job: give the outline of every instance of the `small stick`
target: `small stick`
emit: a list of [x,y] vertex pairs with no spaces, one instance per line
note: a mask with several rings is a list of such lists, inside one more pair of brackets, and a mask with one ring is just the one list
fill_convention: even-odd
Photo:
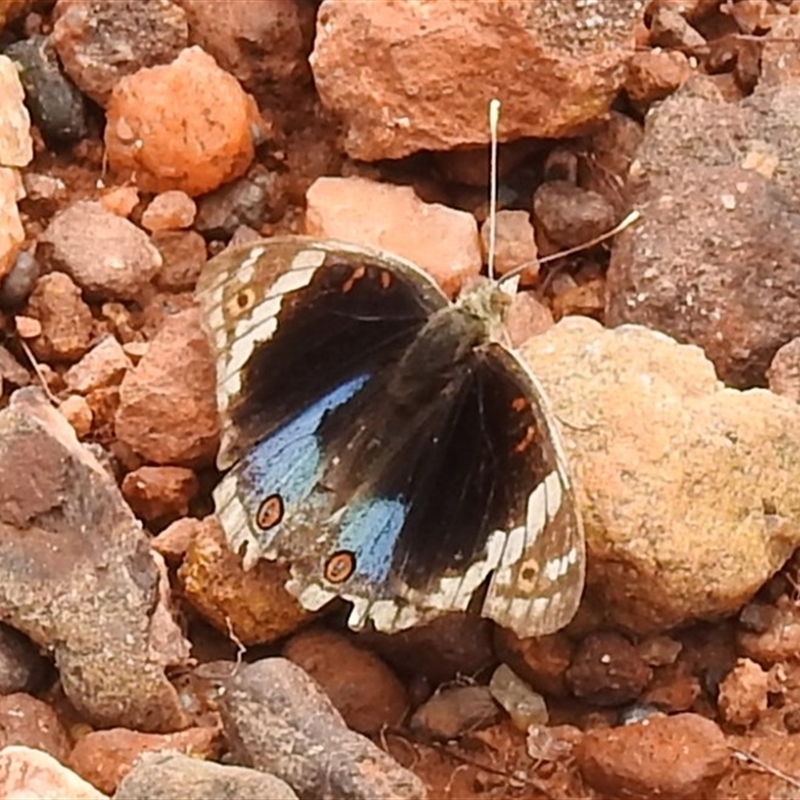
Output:
[[55,406],[59,406],[59,401],[51,391],[41,370],[40,366],[33,353],[25,341],[21,336],[18,340],[20,345],[37,377],[48,400]]
[[751,763],[759,767],[768,773],[783,780],[793,787],[800,788],[800,780],[779,769],[768,764],[752,753],[734,748],[731,749],[735,758],[746,763]]

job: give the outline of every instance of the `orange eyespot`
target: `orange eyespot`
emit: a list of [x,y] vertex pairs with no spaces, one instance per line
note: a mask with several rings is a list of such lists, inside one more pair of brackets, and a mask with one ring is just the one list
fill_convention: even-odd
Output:
[[511,406],[514,411],[519,412],[523,411],[527,407],[527,403],[524,397],[518,397],[511,401]]
[[237,317],[250,309],[254,305],[256,298],[255,291],[251,288],[243,288],[230,298],[226,304],[228,312],[232,317]]
[[380,273],[380,282],[381,286],[385,291],[389,288],[392,282],[392,274],[386,270],[382,270]]
[[355,555],[349,551],[339,551],[331,556],[325,566],[324,575],[327,580],[332,583],[341,583],[348,579],[353,573],[355,569]]
[[272,494],[263,500],[259,507],[256,516],[256,523],[259,528],[263,530],[268,530],[281,522],[284,514],[284,506],[282,497],[278,494]]

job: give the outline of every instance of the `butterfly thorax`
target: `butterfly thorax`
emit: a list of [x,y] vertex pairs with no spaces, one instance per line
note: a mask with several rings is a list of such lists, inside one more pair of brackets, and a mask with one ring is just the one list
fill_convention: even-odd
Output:
[[434,313],[401,356],[389,387],[389,395],[402,405],[423,402],[426,397],[433,397],[446,388],[455,389],[459,383],[458,378],[467,374],[470,368],[469,357],[476,348],[490,341],[499,339],[505,310],[508,304],[508,295],[492,281],[481,279],[460,294],[458,300]]

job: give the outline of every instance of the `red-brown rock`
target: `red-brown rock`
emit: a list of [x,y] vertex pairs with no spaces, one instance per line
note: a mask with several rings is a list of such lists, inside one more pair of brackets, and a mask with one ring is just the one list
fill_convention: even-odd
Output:
[[766,710],[768,705],[769,674],[756,663],[748,659],[739,659],[737,664],[721,683],[719,688],[718,705],[721,715],[726,721],[743,726],[753,725]]
[[43,329],[39,336],[31,340],[31,347],[35,355],[43,361],[78,361],[88,350],[92,333],[92,316],[88,305],[83,301],[80,290],[67,274],[54,272],[39,278],[26,308],[26,315],[39,321]]
[[272,642],[290,633],[314,617],[283,587],[289,576],[286,568],[274,562],[260,560],[250,571],[244,571],[238,556],[231,552],[216,518],[212,516],[196,522],[197,528],[178,574],[182,594],[190,605],[219,631],[228,636],[232,634],[246,645]]
[[345,636],[330,630],[315,629],[300,633],[290,639],[283,649],[283,656],[300,666],[318,682],[351,729],[366,734],[374,734],[384,728],[397,728],[408,710],[408,702],[404,687],[388,667],[371,652],[355,645]]
[[122,778],[129,772],[135,760],[141,753],[165,750],[182,752],[201,758],[214,758],[220,754],[219,730],[214,728],[196,728],[169,734],[148,734],[122,728],[91,732],[78,741],[69,758],[69,764],[74,771],[100,790],[108,794],[113,794]]
[[44,702],[30,695],[21,692],[0,697],[0,749],[12,745],[20,745],[44,751],[60,761],[65,761],[69,753],[71,745],[67,731],[51,706]]
[[215,372],[207,340],[201,328],[197,311],[193,309],[167,317],[139,364],[125,375],[120,388],[120,407],[116,416],[116,430],[118,438],[149,461],[158,464],[194,465],[211,462],[216,452],[219,432],[215,395]]
[[477,224],[473,215],[438,204],[430,204],[422,202],[411,188],[383,184],[360,178],[319,178],[309,189],[307,195],[306,233],[317,237],[332,238],[385,250],[408,259],[430,273],[447,293],[455,294],[467,276],[479,274],[482,262]]
[[721,730],[713,721],[693,714],[680,714],[672,717],[652,716],[642,722],[612,729],[588,731],[576,749],[576,759],[583,777],[591,787],[611,797],[676,800],[695,800],[706,795],[716,784],[729,765],[731,757]]
[[146,229],[153,232],[160,231],[171,231],[189,227],[193,223],[197,210],[196,204],[185,192],[173,190],[164,192],[156,196],[148,205],[142,214],[141,223]]
[[66,385],[70,390],[79,394],[88,394],[94,390],[119,385],[126,371],[132,367],[130,360],[115,337],[107,336],[98,343],[76,364],[65,373],[64,378]]
[[0,798],[25,798],[25,800],[65,800],[108,800],[107,796],[100,792],[48,754],[37,749],[20,746],[9,746],[0,751]]
[[[604,4],[602,14],[595,5],[560,2],[544,4],[527,0],[510,0],[501,5],[466,0],[402,2],[395,0],[373,0],[367,4],[327,0],[319,7],[315,42],[311,62],[317,88],[325,105],[341,116],[347,124],[346,150],[354,158],[367,161],[404,156],[421,149],[442,150],[488,141],[487,98],[503,98],[500,138],[511,140],[523,137],[563,137],[577,134],[585,124],[602,116],[610,107],[624,79],[626,62],[633,51],[632,25],[639,12],[629,4]],[[457,91],[454,87],[480,87],[480,91]]]
[[253,157],[254,148],[250,130],[250,121],[255,112],[251,101],[234,78],[220,69],[213,58],[196,47],[186,50],[171,64],[141,70],[134,75],[122,79],[115,87],[109,100],[105,138],[109,161],[113,170],[125,176],[131,175],[141,189],[156,192],[178,189],[192,196],[210,191],[244,173]]
[[197,492],[199,485],[194,472],[189,468],[170,466],[143,466],[127,474],[122,483],[122,492],[134,512],[145,521],[167,521],[187,514],[190,502]]

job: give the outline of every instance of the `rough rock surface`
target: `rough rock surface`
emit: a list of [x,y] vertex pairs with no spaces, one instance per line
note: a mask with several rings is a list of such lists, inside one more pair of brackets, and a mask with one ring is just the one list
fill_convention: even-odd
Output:
[[9,800],[65,800],[108,800],[107,795],[103,794],[63,765],[54,757],[37,749],[21,746],[10,746],[0,750],[0,796]]
[[131,222],[105,209],[100,203],[82,201],[74,204],[53,218],[37,247],[37,255],[52,266],[65,272],[90,295],[106,299],[135,299],[158,271],[162,264],[161,254],[149,241],[147,235]]
[[218,421],[215,397],[215,372],[207,339],[201,329],[197,310],[191,309],[167,317],[139,363],[126,373],[120,387],[120,406],[116,416],[116,436],[136,452],[155,464],[193,465],[210,463],[215,456],[218,442]]
[[607,620],[639,632],[663,630],[693,619],[735,612],[785,561],[798,545],[800,506],[800,445],[789,433],[800,426],[800,406],[760,388],[744,392],[726,388],[716,379],[713,367],[698,348],[679,345],[667,337],[634,325],[608,331],[590,319],[570,317],[524,345],[522,354],[544,385],[561,425],[585,523],[589,558],[587,613],[605,616]]
[[[607,112],[625,77],[626,59],[634,52],[630,26],[637,11],[627,2],[607,2],[601,6],[560,2],[543,4],[534,0],[510,0],[499,5],[465,0],[404,2],[396,0],[373,0],[368,5],[327,0],[319,7],[312,65],[316,86],[325,104],[347,121],[346,149],[351,157],[366,161],[401,157],[421,149],[440,150],[487,141],[486,102],[491,97],[503,97],[502,140],[531,136],[540,138],[574,136],[585,124]],[[481,86],[481,91],[469,92],[453,90],[462,86]],[[359,80],[341,79],[357,73]]]
[[244,666],[225,682],[219,702],[226,734],[233,753],[239,763],[257,768],[286,780],[301,797],[333,796],[345,800],[358,800],[377,797],[391,797],[400,800],[422,800],[427,794],[423,784],[413,773],[402,767],[368,739],[348,729],[328,698],[301,668],[284,659],[270,658]]
[[105,139],[111,168],[124,176],[132,176],[141,189],[155,192],[181,190],[192,196],[209,191],[245,172],[254,155],[250,123],[255,114],[251,101],[234,78],[219,68],[213,59],[198,47],[186,49],[170,64],[145,69],[118,81],[109,100]]
[[616,728],[588,732],[577,747],[576,756],[579,767],[587,783],[604,794],[613,797],[639,798],[643,800],[659,797],[675,800],[695,800],[712,790],[728,766],[731,756],[720,728],[712,721],[695,714],[683,714],[670,717],[654,716],[639,723]]
[[758,92],[737,104],[725,102],[709,78],[696,78],[647,116],[645,136],[631,172],[631,193],[643,219],[616,239],[608,275],[606,324],[615,325],[630,321],[660,330],[680,340],[700,345],[714,364],[720,377],[733,386],[763,385],[766,370],[777,348],[800,332],[795,300],[800,292],[800,218],[797,199],[800,188],[800,167],[795,156],[800,144],[800,82]]
[[[483,262],[477,224],[473,215],[437,204],[424,203],[411,188],[388,185],[361,178],[323,178],[318,179],[307,191],[306,234],[322,238],[331,238],[389,251],[413,262],[431,274],[448,294],[455,294],[467,276],[478,274]],[[363,213],[366,208],[371,209],[369,214]]]
[[16,391],[8,408],[0,414],[0,536],[5,544],[0,553],[0,617],[42,645],[52,649],[65,693],[75,708],[97,725],[118,725],[152,731],[169,731],[186,725],[176,692],[164,676],[164,667],[184,663],[189,652],[166,604],[167,576],[151,554],[142,529],[124,502],[112,478],[76,439],[73,431],[36,388]]
[[297,795],[288,784],[278,778],[258,770],[218,764],[202,760],[179,753],[143,753],[122,781],[114,795],[114,800],[175,800],[178,796],[183,800],[297,800]]

